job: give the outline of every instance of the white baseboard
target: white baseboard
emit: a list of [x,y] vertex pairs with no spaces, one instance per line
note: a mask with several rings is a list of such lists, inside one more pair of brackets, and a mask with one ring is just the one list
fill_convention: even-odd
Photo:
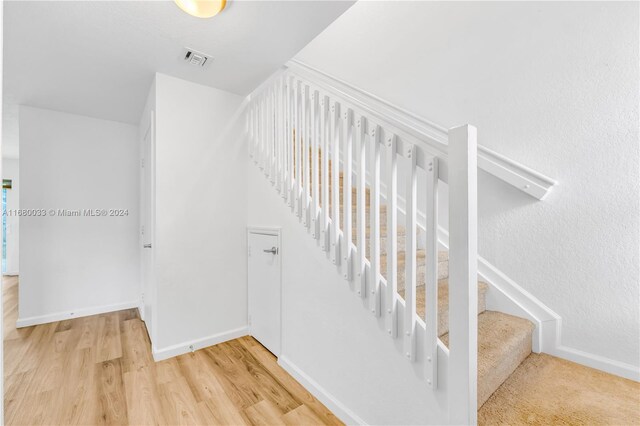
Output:
[[549,352],[552,355],[561,358],[596,369],[615,375],[635,381],[640,383],[640,369],[639,367],[624,363],[597,355],[589,353],[562,345],[558,345],[555,349]]
[[343,404],[323,388],[314,380],[307,375],[298,367],[285,357],[282,356],[278,358],[278,364],[299,382],[306,389],[321,402],[341,420],[346,424],[351,425],[366,425],[367,423],[359,417]]
[[8,271],[1,274],[4,276],[18,276],[19,274],[19,272],[17,271]]
[[16,328],[19,328],[36,325],[77,318],[100,314],[134,308],[138,308],[139,302],[137,301],[131,301],[120,303],[100,306],[88,308],[84,308],[49,314],[39,316],[35,316],[23,318],[18,318],[16,322]]
[[248,329],[247,325],[242,327],[225,332],[189,341],[184,342],[164,348],[157,349],[153,344],[152,351],[153,357],[156,362],[194,351],[200,349],[211,346],[231,340],[248,335]]

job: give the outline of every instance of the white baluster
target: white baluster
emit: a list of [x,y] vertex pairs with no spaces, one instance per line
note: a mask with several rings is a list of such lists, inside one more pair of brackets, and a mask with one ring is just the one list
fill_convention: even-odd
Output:
[[258,100],[258,160],[261,170],[264,171],[264,153],[263,146],[264,142],[262,133],[264,132],[262,130],[264,126],[264,109],[262,103],[262,96],[261,94]]
[[296,159],[295,182],[295,197],[296,215],[300,220],[302,217],[302,196],[301,192],[302,188],[302,170],[301,163],[302,165],[301,148],[301,135],[300,104],[300,93],[298,81],[294,81],[294,104],[295,108],[294,112],[295,150]]
[[319,237],[318,228],[319,190],[319,160],[318,155],[320,147],[318,136],[317,104],[318,98],[316,91],[311,89],[310,97],[311,107],[310,125],[311,133],[310,141],[312,148],[312,164],[311,168],[312,176],[311,224],[312,236],[317,239]]
[[259,109],[257,100],[254,100],[253,103],[253,159],[256,164],[259,160],[259,153],[258,144],[259,136],[258,125]]
[[274,127],[275,123],[274,118],[275,111],[274,110],[274,101],[275,97],[273,88],[270,88],[268,92],[268,133],[270,168],[270,176],[272,184],[276,185],[277,179],[276,172],[275,139],[275,131]]
[[255,154],[256,156],[256,163],[260,169],[262,165],[261,162],[261,151],[260,149],[261,137],[260,133],[261,129],[261,115],[260,100],[259,96],[255,101],[256,115],[256,121],[255,125],[256,129],[256,140],[255,144],[256,150]]
[[279,162],[278,131],[278,123],[277,119],[278,115],[277,90],[277,85],[274,85],[272,92],[272,113],[271,117],[272,123],[273,159],[274,158],[273,162],[274,178],[274,184],[277,190],[279,190]]
[[248,145],[248,149],[249,157],[253,159],[253,131],[252,127],[253,123],[252,118],[253,120],[253,103],[251,102],[248,107],[247,122]]
[[417,226],[417,154],[415,145],[411,145],[406,150],[406,154],[410,165],[407,180],[406,203],[405,211],[406,221],[405,276],[405,290],[404,329],[405,334],[404,339],[404,351],[407,358],[411,360],[415,360],[415,346],[416,336],[415,332],[416,322],[416,276]]
[[449,155],[448,174],[449,196],[449,315],[450,319],[449,336],[449,375],[448,392],[450,412],[449,419],[452,424],[477,424],[477,304],[478,300],[477,283],[477,129],[472,126],[466,125],[449,130]]
[[286,198],[286,154],[285,123],[286,119],[285,108],[285,81],[283,77],[279,81],[279,88],[278,92],[279,96],[278,117],[279,130],[278,134],[280,158],[280,191],[283,198]]
[[265,107],[265,170],[270,182],[273,183],[272,164],[271,127],[271,122],[270,117],[271,113],[270,94],[268,90],[265,93],[264,103]]
[[354,131],[356,135],[356,148],[358,149],[357,166],[357,214],[356,223],[357,227],[356,231],[357,235],[357,247],[358,263],[357,261],[358,272],[356,278],[356,286],[357,292],[362,298],[366,297],[367,284],[366,265],[366,204],[366,146],[365,137],[366,119],[362,116],[357,118]]
[[307,227],[309,227],[309,219],[310,213],[309,211],[310,201],[309,197],[310,193],[309,155],[310,153],[308,117],[309,114],[308,89],[306,85],[302,84],[301,99],[302,106],[301,125],[302,144],[303,166],[302,165],[303,177],[302,181],[303,189],[303,224]]
[[257,120],[258,112],[257,103],[254,99],[252,109],[252,154],[254,161],[257,161],[257,143],[258,139],[257,124]]
[[389,335],[393,338],[397,337],[397,232],[397,141],[395,135],[390,134],[386,136],[387,154],[387,192],[386,196],[387,212],[387,285],[385,298],[386,322],[386,327]]
[[261,101],[261,147],[262,167],[264,172],[267,177],[269,176],[268,163],[268,131],[267,125],[268,121],[267,116],[268,116],[266,94],[263,94]]
[[322,150],[322,205],[321,216],[322,214],[321,228],[322,248],[327,252],[330,247],[330,241],[329,218],[330,214],[329,171],[329,155],[330,151],[329,147],[330,139],[327,130],[328,99],[323,95],[320,96],[320,138]]
[[287,204],[293,211],[295,203],[295,200],[293,192],[294,178],[294,151],[293,128],[293,107],[292,98],[293,94],[292,79],[288,76],[286,89],[287,91],[287,120],[286,133],[288,165],[287,188]]
[[257,101],[253,99],[252,106],[252,149],[253,159],[255,163],[257,160],[257,146],[258,136],[257,127],[258,129],[257,122],[258,112]]
[[345,108],[341,115],[342,121],[343,158],[343,215],[344,219],[343,230],[343,245],[342,249],[343,271],[343,277],[348,280],[352,280],[352,252],[351,247],[353,238],[352,229],[352,177],[353,153],[352,110]]
[[277,191],[279,188],[279,160],[278,137],[278,124],[277,120],[278,114],[277,105],[277,86],[274,86],[272,92],[272,102],[271,100],[272,108],[271,120],[272,124],[272,133],[273,157],[274,185]]
[[340,152],[339,123],[340,105],[334,102],[331,105],[330,128],[330,135],[332,146],[332,212],[332,220],[331,224],[332,228],[332,244],[333,248],[332,255],[332,260],[335,265],[339,266],[341,262],[340,252],[341,244],[340,215],[340,193],[339,178],[340,168],[339,164],[340,160]]
[[425,348],[425,376],[428,386],[433,389],[437,389],[437,361],[438,319],[438,201],[438,162],[436,157],[426,158],[426,209],[425,213],[426,217],[426,245],[426,263],[425,292],[426,309],[424,321],[426,325]]
[[380,316],[381,306],[380,283],[380,177],[380,160],[381,156],[380,137],[380,128],[376,125],[369,125],[370,137],[370,146],[372,150],[371,163],[371,178],[370,213],[370,278],[369,280],[370,284],[371,300],[370,307],[375,316]]

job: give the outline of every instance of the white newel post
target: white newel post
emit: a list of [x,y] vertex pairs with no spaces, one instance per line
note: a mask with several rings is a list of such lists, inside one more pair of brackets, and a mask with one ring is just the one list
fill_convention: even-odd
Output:
[[477,424],[477,322],[478,318],[477,305],[478,300],[477,283],[477,129],[469,125],[449,129],[449,169],[448,173],[449,193],[449,262],[450,266],[449,287],[450,296],[449,387],[449,415],[451,424]]

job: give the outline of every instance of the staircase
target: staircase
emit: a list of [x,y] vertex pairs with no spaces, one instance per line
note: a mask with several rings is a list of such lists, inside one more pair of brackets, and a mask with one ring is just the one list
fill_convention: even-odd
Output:
[[[374,113],[349,102],[342,93],[334,93],[293,73],[286,72],[252,99],[247,122],[252,157],[323,250],[327,251],[337,270],[367,302],[373,316],[384,318],[385,330],[392,339],[402,339],[404,354],[409,361],[424,364],[426,386],[437,392],[441,383],[447,383],[451,423],[475,423],[476,411],[531,352],[533,324],[527,320],[502,313],[486,310],[486,293],[491,291],[488,284],[477,280],[475,176],[477,172],[474,129],[465,126],[449,133],[449,152],[443,154],[422,145],[423,140],[398,128],[397,122],[389,121],[379,112]],[[449,251],[443,250],[438,237],[438,181],[446,181],[449,186]],[[449,369],[445,375],[437,369],[442,357],[448,357]],[[426,207],[420,216],[423,220],[418,221],[418,205]]]
[[[478,410],[486,401],[532,351],[532,333],[535,326],[528,320],[494,311],[486,311],[486,294],[489,289],[488,284],[478,280]],[[448,346],[449,314],[448,251],[442,250],[438,252],[438,336],[443,343]],[[426,251],[419,248],[416,252],[417,265],[416,308],[419,317],[424,319],[426,312],[425,294],[426,284]],[[406,228],[398,225],[397,231],[398,239],[398,276],[397,286],[399,298],[405,299],[405,258]],[[370,218],[370,189],[367,185],[365,199],[367,248],[371,246]],[[343,200],[344,188],[343,173],[340,173],[340,213],[344,222]],[[387,260],[386,250],[381,250],[381,274],[386,278]],[[357,201],[352,208],[353,228],[353,239],[356,240],[357,218]],[[388,231],[386,226],[381,226],[380,233],[381,248],[385,247]],[[380,205],[381,224],[386,224],[386,205]],[[313,167],[312,155],[310,152],[309,165]],[[357,193],[354,189],[352,199],[357,200]],[[318,185],[323,186],[321,180]],[[367,256],[371,252],[367,249]]]

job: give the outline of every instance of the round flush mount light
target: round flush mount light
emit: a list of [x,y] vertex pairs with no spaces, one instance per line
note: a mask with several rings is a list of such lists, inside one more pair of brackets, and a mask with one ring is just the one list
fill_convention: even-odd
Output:
[[185,12],[193,16],[201,18],[209,18],[215,16],[225,8],[226,4],[226,0],[174,0],[177,5]]

